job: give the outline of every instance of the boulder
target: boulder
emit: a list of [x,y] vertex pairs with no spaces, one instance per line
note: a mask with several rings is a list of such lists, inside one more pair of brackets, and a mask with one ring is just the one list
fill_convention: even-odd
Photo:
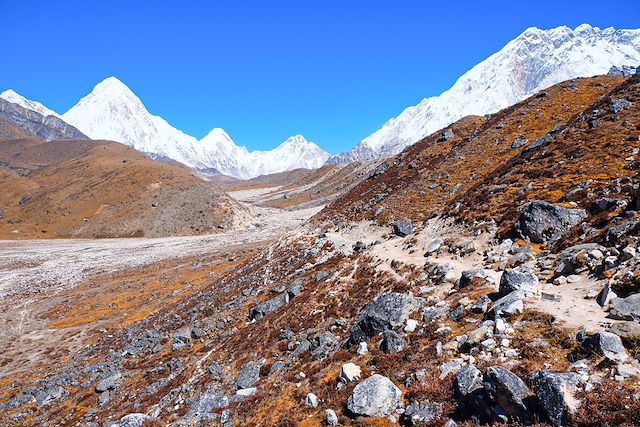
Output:
[[374,169],[369,176],[369,179],[373,179],[376,178],[384,173],[388,170],[390,166],[387,162],[383,162]]
[[520,290],[512,292],[494,302],[486,315],[488,318],[505,317],[516,314],[522,313],[524,306],[523,300],[525,296],[524,291]]
[[111,390],[117,387],[122,377],[121,373],[115,373],[103,379],[96,384],[95,389],[96,393],[101,393],[106,391]]
[[577,225],[586,218],[586,212],[582,209],[570,209],[556,206],[545,201],[534,201],[527,204],[522,211],[515,227],[517,231],[523,239],[537,243],[544,243],[553,246],[565,235],[570,228]]
[[50,385],[39,391],[34,395],[36,405],[40,408],[61,397],[65,392],[64,388],[58,385]]
[[634,349],[640,346],[640,323],[629,321],[623,321],[614,323],[609,327],[609,331],[619,336],[625,346],[630,349]]
[[361,368],[357,365],[350,362],[342,365],[341,370],[339,377],[339,381],[346,384],[355,381],[361,377]]
[[554,373],[543,371],[533,373],[533,387],[537,397],[540,406],[550,422],[552,426],[560,427],[567,424],[568,415],[577,409],[578,403],[573,394],[576,389],[569,379],[567,374]]
[[446,130],[442,132],[438,140],[438,142],[443,142],[448,141],[454,138],[455,135],[452,129],[446,129]]
[[123,416],[119,421],[114,427],[142,427],[146,421],[153,419],[151,417],[145,414],[141,413],[133,413]]
[[406,344],[405,340],[401,336],[395,332],[391,330],[385,330],[383,333],[383,340],[381,346],[382,351],[385,353],[399,353],[405,348]]
[[457,371],[454,384],[454,391],[457,397],[461,399],[465,399],[471,394],[483,389],[483,375],[477,367],[473,365],[468,365]]
[[190,416],[201,417],[206,419],[210,417],[212,411],[225,408],[230,405],[229,399],[223,392],[211,387],[199,396],[190,407],[189,414]]
[[611,309],[609,313],[609,317],[619,320],[640,321],[640,293],[632,295],[625,298],[613,298],[610,303],[611,305]]
[[484,386],[490,397],[508,416],[510,420],[528,423],[531,419],[531,415],[525,403],[525,399],[530,395],[530,390],[526,385],[519,377],[503,367],[498,366],[494,366],[487,369],[484,378]]
[[504,271],[501,277],[499,288],[499,296],[503,297],[515,291],[521,290],[525,292],[525,294],[532,293],[538,288],[539,280],[532,270],[526,267],[520,267],[513,269],[508,269]]
[[350,337],[351,344],[356,344],[365,341],[381,332],[402,325],[409,317],[411,313],[420,309],[424,304],[424,299],[415,297],[411,294],[391,293],[385,293],[377,296],[362,312],[357,323],[351,328]]
[[333,334],[329,332],[321,333],[315,335],[311,341],[310,347],[312,355],[315,359],[323,359],[327,357],[333,353],[338,349],[340,344],[338,338]]
[[431,426],[443,415],[443,407],[442,403],[413,401],[407,407],[402,417],[403,425],[412,426]]
[[481,314],[485,313],[488,309],[490,302],[491,304],[491,300],[487,295],[480,297],[473,305],[470,309],[472,313]]
[[593,351],[601,353],[609,363],[622,363],[628,359],[624,346],[620,337],[614,333],[602,331],[590,337],[584,344]]
[[425,249],[425,251],[424,256],[427,257],[436,252],[439,250],[444,242],[443,239],[439,238],[435,238],[429,243]]
[[607,243],[614,244],[618,243],[622,237],[633,232],[637,231],[640,225],[640,221],[633,220],[629,220],[620,224],[610,227],[607,231],[605,235],[605,240]]
[[362,252],[366,249],[366,245],[361,241],[357,241],[353,246],[353,250],[358,253]]
[[288,303],[290,299],[289,293],[285,292],[273,298],[254,307],[250,309],[249,316],[249,320],[259,320],[268,314],[278,309]]
[[388,378],[378,374],[374,374],[356,386],[348,400],[347,404],[347,408],[352,414],[376,417],[384,417],[389,415],[396,410],[400,402],[402,391]]
[[462,271],[461,277],[458,279],[457,286],[460,289],[464,288],[473,284],[481,286],[491,283],[489,279],[491,270],[481,269],[474,269],[470,270]]
[[406,237],[414,232],[413,225],[409,219],[403,218],[393,223],[393,230],[395,235],[402,237]]
[[256,384],[259,379],[260,374],[260,370],[263,364],[263,361],[254,362],[252,361],[246,363],[240,370],[236,383],[236,390],[252,388]]

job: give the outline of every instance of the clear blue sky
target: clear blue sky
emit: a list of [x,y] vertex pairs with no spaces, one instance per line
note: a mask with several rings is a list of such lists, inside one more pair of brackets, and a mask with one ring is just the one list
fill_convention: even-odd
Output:
[[334,154],[348,149],[406,107],[448,89],[461,74],[503,46],[529,26],[544,28],[567,25],[573,28],[584,22],[601,27],[640,28],[640,7],[637,1],[593,1],[483,2],[376,1],[160,1],[64,1],[0,0],[2,55],[0,89],[11,88],[62,113],[90,91],[97,82],[114,74],[140,97],[151,112],[167,119],[172,125],[196,137],[202,137],[213,127],[224,127],[236,142],[251,149],[270,149],[291,135],[301,133]]

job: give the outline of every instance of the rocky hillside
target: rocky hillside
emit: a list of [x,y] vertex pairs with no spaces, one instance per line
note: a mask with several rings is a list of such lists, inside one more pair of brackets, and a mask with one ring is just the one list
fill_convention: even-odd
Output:
[[[0,419],[6,425],[142,425],[307,426],[340,425],[376,426],[537,425],[565,426],[640,425],[640,298],[636,163],[639,127],[640,78],[618,76],[566,81],[490,117],[468,117],[429,137],[368,173],[366,178],[318,215],[313,225],[244,253],[241,247],[168,267],[164,265],[120,275],[103,293],[104,280],[91,280],[52,298],[38,334],[1,341]],[[63,344],[43,346],[27,356],[23,350],[48,334],[64,337]],[[164,304],[152,311],[131,312],[137,301],[153,300],[152,295],[164,295]]]
[[45,116],[37,112],[0,98],[0,118],[29,133],[40,139],[47,141],[59,139],[89,139],[84,134],[58,117],[53,115]]
[[0,195],[0,239],[35,238],[145,236],[149,237],[203,234],[245,225],[249,217],[244,208],[212,184],[202,180],[183,167],[155,162],[132,149],[117,143],[102,141],[58,141],[44,142],[32,139],[0,141],[0,179],[6,187]]

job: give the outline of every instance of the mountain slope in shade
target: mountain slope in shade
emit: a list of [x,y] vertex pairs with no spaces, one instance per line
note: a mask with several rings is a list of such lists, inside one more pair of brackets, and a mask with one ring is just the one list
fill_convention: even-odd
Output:
[[0,98],[1,98],[9,102],[17,104],[24,108],[34,111],[45,116],[50,116],[60,117],[56,112],[46,107],[42,104],[38,102],[29,100],[17,93],[13,90],[10,89],[5,91],[0,94]]
[[565,26],[547,30],[529,28],[502,49],[468,71],[448,90],[439,96],[424,99],[418,105],[407,108],[398,116],[389,120],[382,128],[363,140],[352,150],[332,158],[329,162],[347,162],[395,155],[411,144],[467,115],[483,115],[496,112],[556,83],[574,78],[606,74],[612,66],[640,66],[640,30],[619,30],[608,28],[603,30],[584,24],[573,30]]

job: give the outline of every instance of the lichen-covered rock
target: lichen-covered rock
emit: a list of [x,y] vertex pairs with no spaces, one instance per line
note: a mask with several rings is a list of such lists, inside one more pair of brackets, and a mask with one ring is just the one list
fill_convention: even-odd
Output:
[[374,374],[356,386],[348,400],[347,405],[347,409],[354,414],[375,417],[382,417],[390,415],[399,406],[401,395],[401,390],[388,378],[378,374]]
[[247,389],[252,387],[256,384],[259,379],[260,374],[260,370],[263,364],[262,361],[255,362],[251,361],[246,363],[240,370],[236,384],[236,389]]
[[402,417],[404,425],[417,427],[419,426],[424,427],[433,425],[443,414],[443,406],[441,403],[425,402],[415,401],[408,405]]
[[405,237],[414,233],[413,225],[409,219],[404,218],[394,222],[393,225],[394,234],[400,237]]
[[508,269],[503,272],[500,282],[499,289],[499,296],[502,297],[507,295],[515,291],[521,290],[527,293],[532,293],[538,288],[539,280],[532,270],[526,267],[520,267],[513,269]]
[[381,348],[383,352],[391,354],[401,352],[405,348],[406,344],[405,340],[401,336],[395,332],[391,330],[385,330],[383,333],[383,340],[381,344]]

